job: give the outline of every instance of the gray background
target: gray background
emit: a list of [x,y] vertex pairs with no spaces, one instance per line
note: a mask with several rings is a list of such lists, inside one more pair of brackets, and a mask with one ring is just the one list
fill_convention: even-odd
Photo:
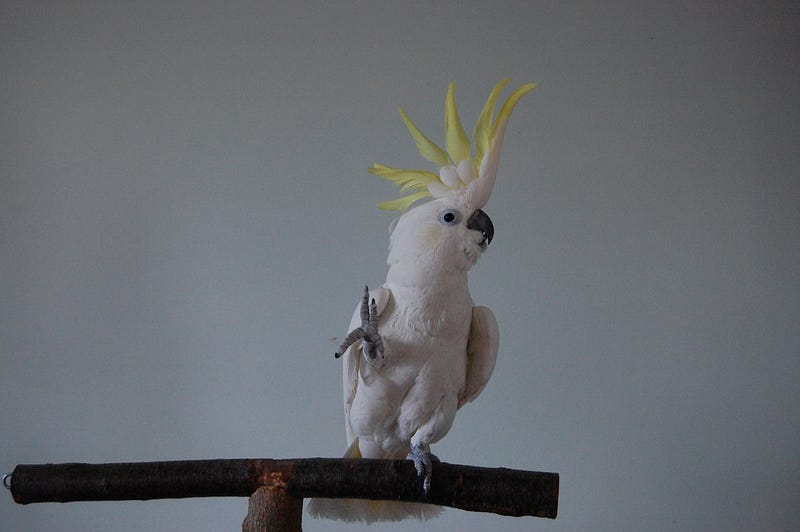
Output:
[[[136,461],[215,458],[339,456],[344,449],[339,363],[331,356],[363,285],[383,282],[390,216],[373,205],[396,196],[396,189],[365,171],[372,162],[425,168],[395,109],[402,104],[425,132],[441,142],[446,83],[456,80],[463,119],[470,129],[492,85],[503,77],[542,85],[522,101],[511,121],[494,196],[486,208],[497,226],[496,240],[471,274],[473,299],[494,309],[501,327],[501,352],[495,375],[483,395],[459,414],[451,433],[433,449],[448,462],[560,472],[562,481],[559,519],[517,519],[449,510],[426,530],[797,530],[800,525],[800,148],[800,9],[796,2],[302,2],[5,2],[0,9],[0,467],[10,471],[17,463]],[[18,506],[1,496],[0,527],[6,530],[236,530],[246,512],[246,499],[231,499]],[[305,519],[306,530],[337,530],[337,523]]]

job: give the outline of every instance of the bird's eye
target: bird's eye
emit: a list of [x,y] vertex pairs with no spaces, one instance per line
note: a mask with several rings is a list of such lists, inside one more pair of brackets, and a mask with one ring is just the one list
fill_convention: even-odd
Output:
[[456,210],[452,209],[447,209],[449,210],[442,211],[439,216],[439,221],[445,225],[454,225],[458,224],[461,218],[460,212]]

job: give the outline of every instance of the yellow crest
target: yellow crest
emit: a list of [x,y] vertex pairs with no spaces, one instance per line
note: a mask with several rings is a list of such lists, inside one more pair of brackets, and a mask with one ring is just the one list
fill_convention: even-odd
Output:
[[400,193],[409,193],[398,199],[377,204],[382,209],[404,211],[417,201],[429,196],[440,197],[448,193],[470,192],[478,209],[489,199],[495,178],[503,136],[512,111],[523,96],[537,87],[535,83],[523,85],[511,94],[502,106],[495,120],[494,114],[499,95],[510,80],[506,79],[499,82],[492,90],[476,123],[473,134],[474,149],[462,125],[455,100],[455,84],[449,84],[445,105],[445,132],[446,152],[420,131],[401,107],[400,113],[422,157],[438,166],[438,173],[424,170],[395,168],[376,163],[368,171],[389,180],[402,187]]

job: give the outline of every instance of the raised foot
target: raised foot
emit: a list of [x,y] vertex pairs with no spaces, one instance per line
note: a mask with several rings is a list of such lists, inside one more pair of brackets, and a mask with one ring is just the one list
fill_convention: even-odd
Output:
[[412,446],[411,453],[407,454],[407,459],[413,460],[418,477],[423,478],[423,489],[426,496],[428,496],[430,489],[432,474],[432,463],[441,461],[436,456],[431,453],[428,446],[423,444],[416,444]]
[[360,309],[361,326],[350,332],[334,354],[337,359],[355,342],[359,340],[363,340],[362,344],[365,357],[372,362],[377,358],[379,353],[382,357],[384,352],[384,347],[382,339],[378,331],[378,315],[375,299],[370,300],[369,295],[369,287],[365,286]]

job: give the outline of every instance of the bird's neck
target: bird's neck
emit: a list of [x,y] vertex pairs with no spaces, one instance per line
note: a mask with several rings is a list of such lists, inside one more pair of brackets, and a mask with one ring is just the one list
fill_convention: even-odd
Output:
[[424,263],[403,261],[391,264],[387,273],[386,283],[400,287],[422,289],[433,292],[461,290],[468,290],[468,278],[466,270],[448,269],[442,268],[432,264],[429,268]]

